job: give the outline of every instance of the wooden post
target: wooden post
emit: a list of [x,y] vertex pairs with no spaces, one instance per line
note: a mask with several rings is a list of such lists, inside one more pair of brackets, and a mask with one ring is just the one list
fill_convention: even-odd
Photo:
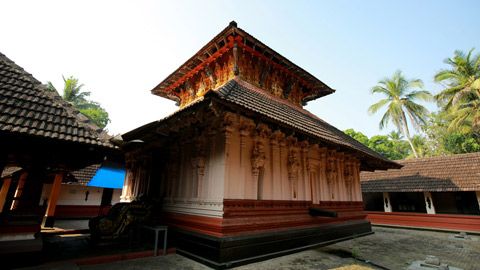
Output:
[[388,192],[383,192],[383,201],[384,211],[387,212],[392,212],[392,207],[390,197]]
[[3,208],[5,204],[6,198],[11,182],[12,179],[10,178],[6,178],[3,183],[2,186],[0,193],[0,213],[3,212]]
[[19,202],[19,198],[21,197],[22,192],[25,182],[25,180],[28,174],[27,172],[24,172],[20,177],[19,179],[12,204],[10,209],[13,210],[17,208]]
[[424,192],[424,196],[425,200],[427,214],[436,214],[436,210],[435,209],[433,200],[432,196],[430,192]]
[[54,181],[52,187],[48,204],[44,219],[43,220],[43,226],[46,227],[53,227],[55,220],[55,211],[59,195],[61,189],[61,185],[63,178],[63,174],[59,173],[56,173]]

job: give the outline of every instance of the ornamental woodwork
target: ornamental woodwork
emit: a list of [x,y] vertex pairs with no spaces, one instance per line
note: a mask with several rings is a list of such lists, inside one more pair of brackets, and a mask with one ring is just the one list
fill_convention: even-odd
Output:
[[181,82],[174,83],[176,86],[173,90],[165,91],[163,95],[168,98],[176,101],[178,106],[182,107],[192,102],[206,93],[223,85],[234,77],[239,76],[244,80],[279,98],[284,99],[302,108],[302,100],[306,95],[305,93],[310,92],[309,88],[304,86],[300,79],[270,59],[261,56],[256,53],[246,51],[243,43],[238,43],[234,41],[231,47],[226,48],[210,61],[203,59],[199,59],[204,62],[202,68],[191,74]]

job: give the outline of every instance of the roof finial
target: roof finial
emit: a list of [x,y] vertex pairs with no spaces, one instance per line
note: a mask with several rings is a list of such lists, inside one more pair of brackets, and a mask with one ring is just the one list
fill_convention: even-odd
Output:
[[231,21],[229,25],[232,26],[237,27],[237,23],[235,21]]

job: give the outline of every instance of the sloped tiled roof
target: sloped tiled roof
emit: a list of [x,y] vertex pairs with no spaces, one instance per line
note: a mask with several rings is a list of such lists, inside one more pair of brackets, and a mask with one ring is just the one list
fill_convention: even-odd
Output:
[[91,121],[72,107],[70,103],[64,101],[55,93],[51,92],[31,75],[1,53],[0,54],[0,133],[8,133],[12,134],[36,136],[53,139],[107,147],[112,147],[108,140],[108,135],[91,122]]
[[465,154],[431,157],[395,161],[405,166],[400,169],[393,169],[385,171],[369,172],[362,172],[360,176],[363,192],[441,192],[464,191],[480,191],[480,153]]
[[319,139],[327,144],[332,145],[344,152],[348,154],[352,154],[357,157],[362,161],[362,170],[398,168],[401,166],[394,162],[389,160],[317,117],[306,110],[268,93],[244,81],[237,76],[222,86],[214,90],[211,90],[201,97],[165,118],[145,125],[122,135],[123,139],[130,141],[138,138],[150,132],[154,132],[155,128],[164,124],[169,120],[195,108],[195,106],[206,102],[210,102],[210,98],[214,97],[252,111],[269,119],[277,122]]
[[304,109],[296,106],[286,101],[264,91],[255,86],[236,77],[212,92],[217,93],[220,98],[256,112],[296,129],[317,137],[326,142],[341,147],[343,151],[360,152],[364,155],[365,159],[375,162],[369,165],[376,169],[399,168],[400,166],[394,162],[387,159],[354,139],[323,120]]
[[91,180],[98,170],[102,164],[98,163],[100,164],[95,164],[88,166],[85,168],[78,170],[72,171],[72,174],[77,181],[76,184],[86,186],[90,180]]

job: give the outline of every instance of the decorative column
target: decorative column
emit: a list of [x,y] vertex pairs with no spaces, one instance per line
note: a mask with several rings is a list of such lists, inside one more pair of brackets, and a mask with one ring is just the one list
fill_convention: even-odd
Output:
[[169,156],[169,160],[166,166],[167,170],[167,197],[170,198],[171,203],[176,195],[176,187],[178,179],[178,147],[174,146],[169,149],[170,154]]
[[125,154],[126,167],[126,171],[124,183],[121,196],[120,197],[120,202],[130,202],[133,200],[133,196],[135,181],[135,177],[137,173],[137,165],[131,152]]
[[387,192],[383,192],[383,201],[384,211],[387,212],[392,212],[392,207],[389,193]]
[[6,198],[11,182],[12,178],[6,178],[3,183],[2,186],[0,193],[0,213],[3,212],[3,208],[5,204]]
[[271,184],[270,186],[272,190],[271,192],[273,200],[279,199],[281,196],[281,191],[279,192],[277,186],[281,185],[281,181],[279,184],[279,174],[278,170],[281,169],[277,166],[278,162],[278,142],[275,136],[273,134],[270,139],[270,148],[271,156],[270,160],[271,170]]
[[335,200],[335,188],[334,188],[337,181],[337,171],[335,154],[332,152],[328,154],[326,167],[327,175],[327,184],[329,192],[329,200]]
[[222,134],[223,140],[223,144],[224,150],[223,148],[224,160],[224,170],[223,175],[224,175],[223,179],[219,178],[220,183],[216,183],[214,179],[211,189],[212,193],[212,197],[218,197],[220,194],[215,193],[215,188],[217,184],[219,188],[221,183],[223,192],[228,195],[228,187],[230,179],[230,172],[229,167],[230,161],[229,154],[230,156],[231,137],[234,131],[234,115],[230,114],[227,114],[224,119],[223,124]]
[[249,194],[251,193],[252,189],[252,185],[248,179],[246,172],[246,162],[248,159],[246,147],[247,147],[247,141],[249,133],[249,132],[245,123],[241,123],[241,127],[239,131],[240,135],[240,175],[239,180],[243,181],[243,185],[240,186],[241,190],[240,189],[240,194],[242,194],[244,200],[250,197]]
[[292,149],[291,148],[288,158],[288,163],[287,167],[288,171],[288,177],[291,187],[292,192],[291,195],[293,199],[297,199],[298,195],[297,192],[298,180],[298,176],[300,169],[301,169],[300,164],[296,150]]
[[217,139],[217,131],[213,128],[211,128],[208,133],[209,139],[209,147],[210,145],[209,154],[209,169],[208,178],[207,197],[210,198],[212,197],[212,192],[213,182],[215,175],[215,166],[214,162],[215,158],[215,151]]
[[53,227],[53,226],[55,222],[55,211],[60,191],[63,178],[63,174],[59,173],[58,172],[55,176],[50,195],[47,208],[45,215],[43,219],[43,226],[46,227]]
[[320,149],[319,150],[319,155],[320,159],[319,166],[319,175],[318,179],[319,179],[316,192],[319,196],[319,197],[316,203],[318,203],[321,201],[329,201],[330,199],[330,190],[328,182],[329,180],[329,174],[327,170],[328,158],[327,150],[324,148]]
[[310,173],[307,173],[307,160],[309,145],[307,141],[303,141],[300,145],[301,147],[301,157],[302,161],[301,168],[303,183],[303,200],[312,200],[311,195],[309,191],[311,191],[309,177]]
[[347,200],[352,201],[354,201],[353,194],[353,187],[354,177],[353,172],[354,174],[353,168],[353,164],[349,161],[345,161],[344,166],[344,176],[346,188],[347,196]]
[[254,146],[252,150],[251,163],[252,167],[253,187],[253,194],[255,195],[257,200],[261,200],[263,197],[262,198],[263,193],[261,188],[259,188],[259,184],[264,184],[258,182],[259,172],[260,174],[260,169],[264,168],[266,162],[266,158],[264,146],[262,142],[258,141],[254,141]]
[[205,165],[206,161],[205,152],[205,144],[203,141],[203,137],[200,137],[195,140],[194,156],[192,159],[193,174],[194,180],[197,184],[197,198],[203,198],[204,196],[204,185]]
[[426,205],[427,214],[436,214],[436,211],[434,205],[432,196],[430,192],[424,192],[425,203]]
[[315,202],[319,201],[318,198],[316,190],[317,188],[316,189],[317,184],[314,178],[315,169],[315,165],[313,161],[311,159],[307,158],[306,164],[307,169],[310,191],[308,192],[310,196],[310,202],[311,200],[312,204],[315,204]]

